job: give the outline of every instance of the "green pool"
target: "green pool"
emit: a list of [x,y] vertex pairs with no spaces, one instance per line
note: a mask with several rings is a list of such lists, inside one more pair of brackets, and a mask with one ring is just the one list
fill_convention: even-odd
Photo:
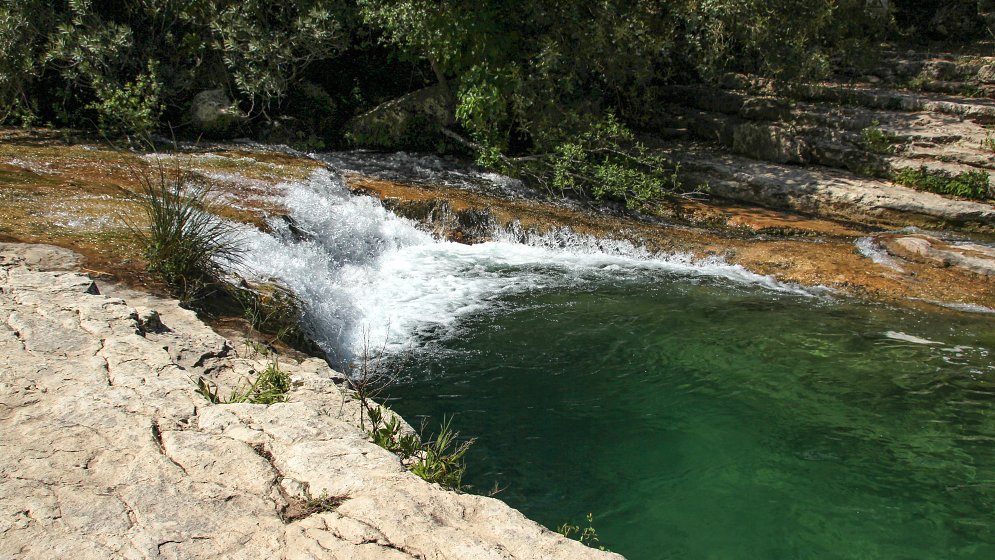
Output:
[[995,559],[995,316],[954,312],[929,313],[854,302],[773,293],[724,281],[665,276],[609,282],[582,289],[534,291],[505,298],[497,308],[461,319],[458,334],[436,342],[408,357],[403,382],[391,390],[391,405],[413,423],[427,417],[430,427],[451,414],[462,435],[477,438],[468,459],[467,481],[481,494],[499,484],[503,500],[550,528],[567,521],[581,524],[589,511],[604,545],[633,559]]

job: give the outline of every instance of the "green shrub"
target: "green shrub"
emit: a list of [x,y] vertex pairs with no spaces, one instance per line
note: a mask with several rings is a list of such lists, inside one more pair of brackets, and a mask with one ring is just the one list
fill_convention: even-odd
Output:
[[554,192],[571,192],[591,197],[595,200],[619,200],[634,209],[650,201],[680,193],[701,192],[703,188],[686,188],[678,179],[679,169],[663,158],[653,153],[635,137],[634,133],[617,120],[611,113],[604,118],[591,123],[584,132],[558,144],[551,155],[531,160],[523,166],[525,176],[530,177]]
[[444,488],[458,491],[463,488],[462,479],[466,468],[464,457],[474,440],[457,442],[459,434],[451,429],[451,419],[444,419],[438,434],[424,442],[417,434],[403,433],[400,421],[395,415],[385,419],[381,409],[373,406],[366,408],[366,414],[372,426],[368,433],[374,443],[398,455],[411,471],[428,482],[440,484]]
[[111,136],[125,135],[130,139],[133,134],[143,140],[157,128],[164,107],[160,100],[161,86],[156,76],[154,61],[150,61],[148,71],[139,75],[134,81],[125,83],[123,87],[116,87],[99,80],[95,87],[97,100],[86,107],[95,111],[98,119],[98,129],[104,134]]
[[923,165],[919,169],[907,168],[900,171],[893,178],[894,182],[919,190],[979,200],[985,200],[992,197],[988,173],[984,171],[975,171],[963,172],[954,176],[941,172],[934,171]]
[[141,203],[148,219],[148,229],[135,228],[145,248],[148,270],[162,280],[183,303],[192,304],[205,296],[218,284],[224,273],[222,262],[239,263],[242,251],[237,242],[234,227],[213,214],[207,200],[209,190],[193,185],[188,179],[188,174],[178,167],[167,169],[160,161],[153,166],[140,169],[137,174],[141,187]]
[[870,152],[885,155],[894,153],[893,138],[878,127],[879,121],[874,121],[872,125],[861,130],[861,138],[860,143],[861,147]]

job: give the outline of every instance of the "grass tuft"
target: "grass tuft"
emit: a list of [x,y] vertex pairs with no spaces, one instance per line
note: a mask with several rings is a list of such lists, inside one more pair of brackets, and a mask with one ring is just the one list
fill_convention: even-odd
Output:
[[157,160],[155,164],[139,168],[136,173],[141,189],[141,205],[148,219],[148,229],[134,228],[144,245],[149,271],[164,281],[183,303],[192,304],[208,295],[220,284],[224,271],[220,263],[236,264],[241,261],[241,252],[233,226],[216,216],[207,200],[209,189],[192,184],[189,173],[177,166],[169,168]]

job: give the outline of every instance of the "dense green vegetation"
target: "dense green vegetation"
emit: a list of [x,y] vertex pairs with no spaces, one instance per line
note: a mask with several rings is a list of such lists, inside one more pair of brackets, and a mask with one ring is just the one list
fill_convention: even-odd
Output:
[[[732,70],[788,79],[820,76],[874,54],[873,41],[902,34],[925,39],[942,32],[964,41],[989,33],[978,2],[888,2],[861,0],[614,0],[553,2],[436,0],[67,0],[0,0],[0,121],[10,124],[47,124],[95,129],[111,138],[167,131],[182,137],[244,135],[316,149],[341,144],[350,119],[388,100],[433,84],[444,114],[415,120],[420,131],[396,140],[399,148],[458,150],[476,157],[482,164],[529,178],[554,190],[572,190],[599,199],[619,199],[634,207],[659,193],[683,189],[672,173],[663,172],[632,132],[648,124],[661,100],[660,87],[676,82],[709,82]],[[218,88],[232,101],[236,126],[197,127],[189,109],[197,93]]]
[[894,182],[920,190],[980,200],[990,199],[993,195],[989,182],[989,174],[984,171],[974,171],[964,172],[954,175],[930,169],[926,166],[921,166],[917,169],[911,168],[904,168],[894,176]]

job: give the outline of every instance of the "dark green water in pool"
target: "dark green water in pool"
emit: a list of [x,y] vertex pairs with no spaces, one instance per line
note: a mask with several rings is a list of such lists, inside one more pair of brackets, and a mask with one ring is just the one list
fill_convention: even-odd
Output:
[[[995,558],[995,316],[953,312],[933,314],[874,305],[782,295],[715,282],[670,278],[647,283],[621,283],[579,292],[533,293],[506,300],[501,312],[485,313],[464,321],[462,335],[415,355],[406,368],[407,381],[391,390],[392,406],[415,424],[424,415],[434,427],[444,415],[455,415],[454,427],[477,440],[468,457],[467,481],[483,494],[496,483],[507,487],[498,497],[548,527],[581,522],[590,511],[603,544],[631,559],[902,559]],[[925,344],[895,339],[899,332],[939,343]]]

